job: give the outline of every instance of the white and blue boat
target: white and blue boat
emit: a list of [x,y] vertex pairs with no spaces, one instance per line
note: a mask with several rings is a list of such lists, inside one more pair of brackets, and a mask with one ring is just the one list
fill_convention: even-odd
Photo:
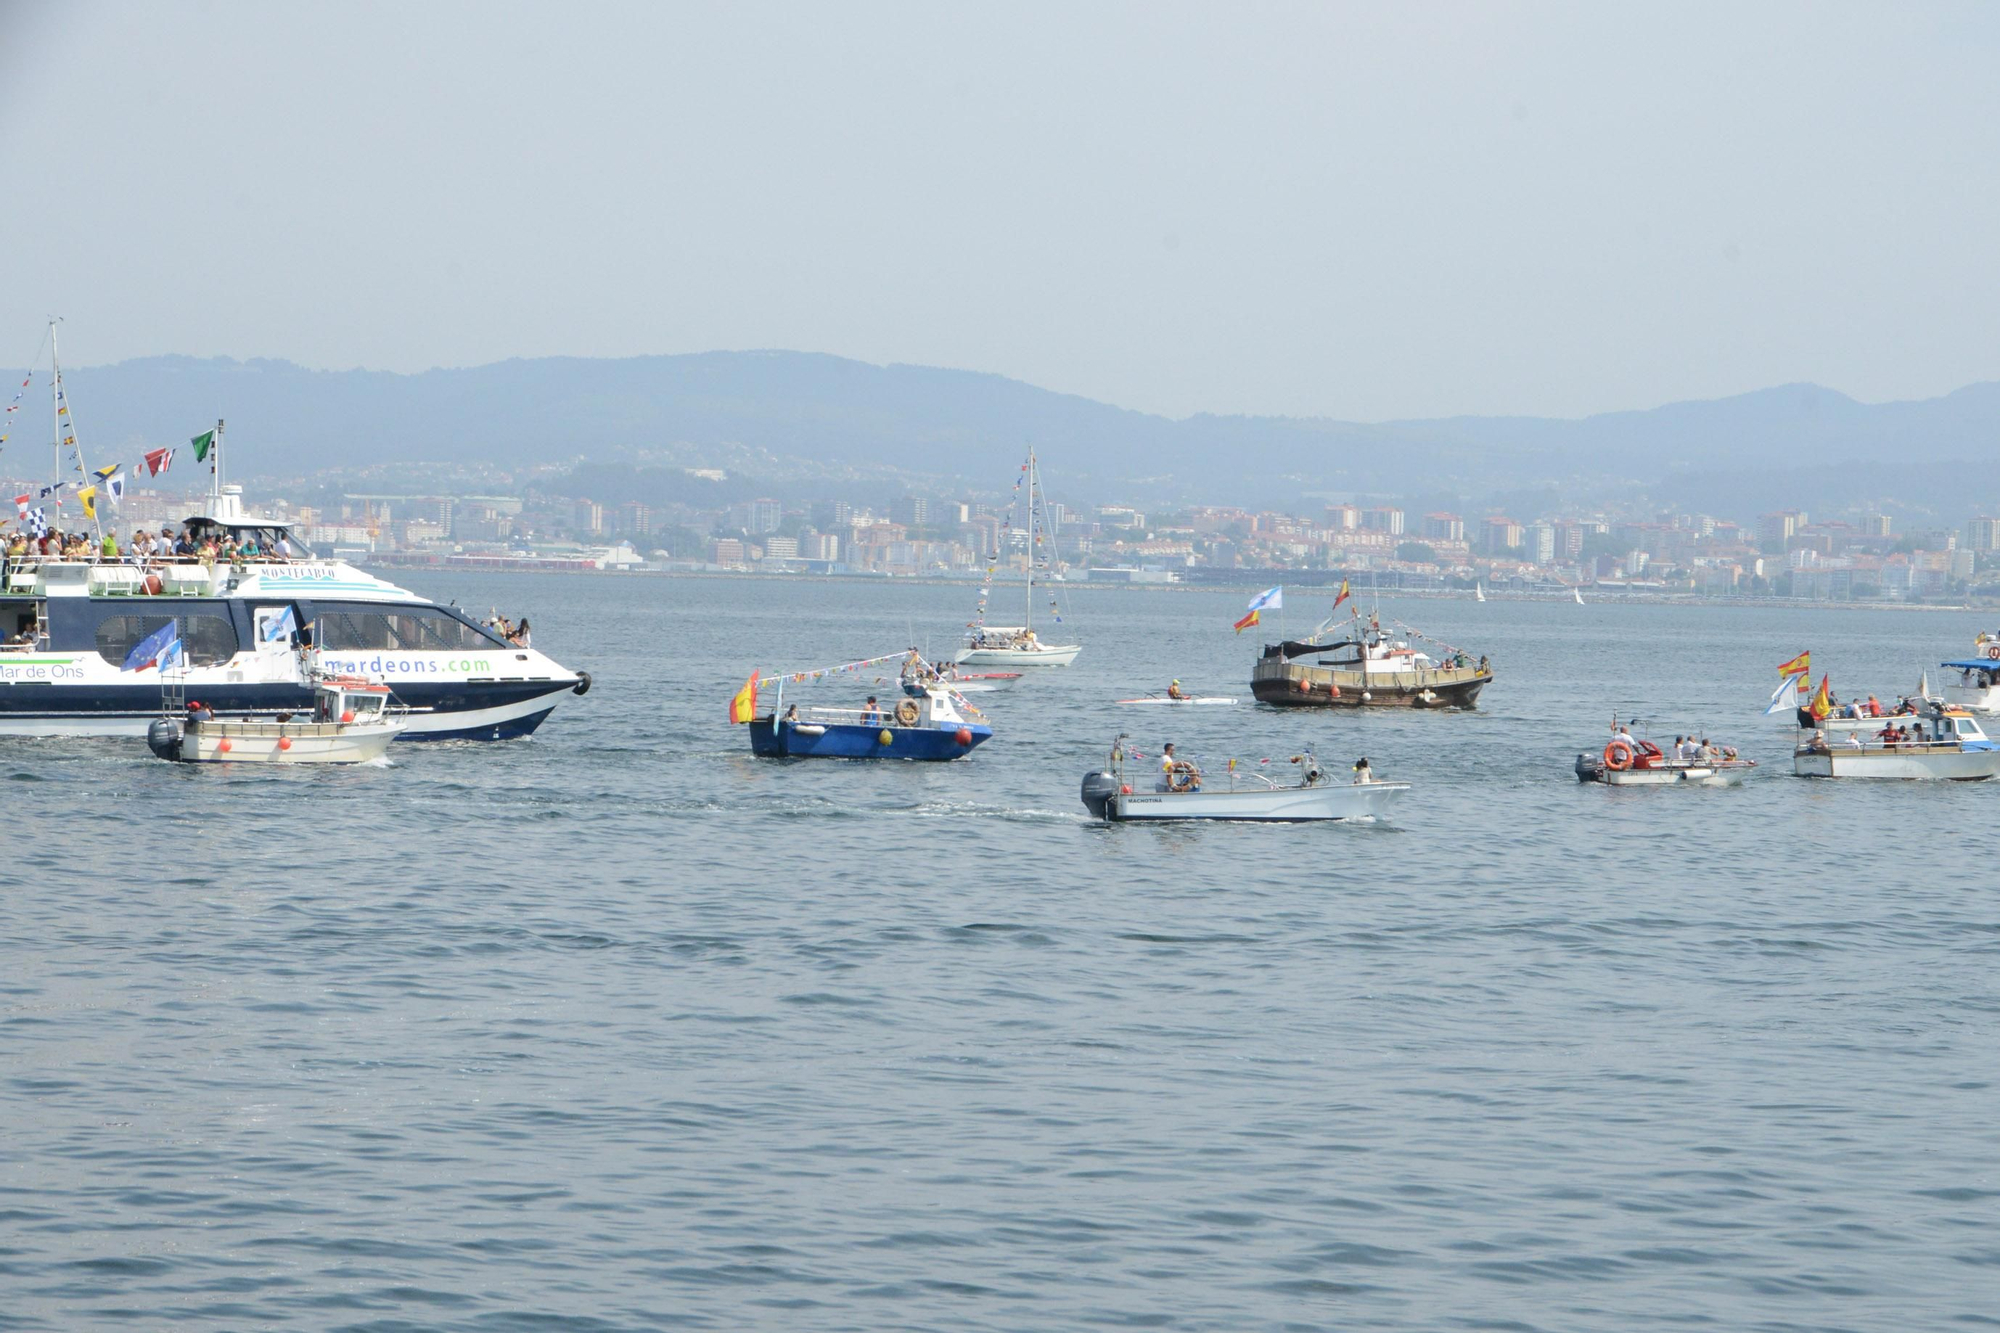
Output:
[[[913,650],[904,654],[771,677],[776,682],[770,713],[756,715],[756,679],[739,694],[733,720],[748,722],[753,753],[766,757],[810,757],[947,761],[963,758],[994,734],[982,715]],[[895,689],[882,689],[890,697],[857,707],[830,707],[785,701],[785,688],[841,673],[852,673],[898,658],[903,662]]]
[[144,736],[159,713],[160,687],[156,673],[122,669],[131,649],[170,623],[177,624],[186,655],[185,687],[226,721],[310,710],[320,675],[364,674],[387,680],[410,710],[402,739],[503,739],[531,734],[563,697],[588,691],[591,679],[532,649],[509,642],[455,607],[441,605],[341,561],[313,556],[285,522],[244,511],[239,486],[218,486],[206,511],[184,524],[195,537],[254,538],[261,549],[292,554],[237,563],[179,558],[78,559],[36,555],[0,563],[0,736]]

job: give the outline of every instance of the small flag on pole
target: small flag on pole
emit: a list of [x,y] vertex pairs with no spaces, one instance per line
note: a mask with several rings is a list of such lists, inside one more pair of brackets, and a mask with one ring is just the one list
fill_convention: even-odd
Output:
[[1349,580],[1343,579],[1333,604],[1332,609],[1336,611],[1340,605],[1350,597]]
[[1811,654],[1809,649],[1778,667],[1778,674],[1782,677],[1790,677],[1802,674],[1809,675],[1811,666]]
[[753,671],[752,676],[732,699],[729,712],[729,719],[732,724],[748,723],[754,719],[757,700],[757,686],[761,671]]
[[215,442],[216,431],[210,430],[192,438],[191,442],[197,461],[205,461]]
[[1282,609],[1282,584],[1260,593],[1252,599],[1247,608],[1247,614],[1233,625],[1238,634],[1247,628],[1261,623],[1261,610],[1266,609]]
[[1784,680],[1773,694],[1765,711],[1766,715],[1776,714],[1794,706],[1796,693],[1802,690],[1808,677],[1803,673]]

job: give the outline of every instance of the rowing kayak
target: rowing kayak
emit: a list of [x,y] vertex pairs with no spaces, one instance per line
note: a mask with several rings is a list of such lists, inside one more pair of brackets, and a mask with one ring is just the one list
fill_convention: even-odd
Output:
[[1116,700],[1120,704],[1205,705],[1233,705],[1239,701],[1233,697],[1195,696],[1178,699],[1161,696],[1147,696],[1149,697]]

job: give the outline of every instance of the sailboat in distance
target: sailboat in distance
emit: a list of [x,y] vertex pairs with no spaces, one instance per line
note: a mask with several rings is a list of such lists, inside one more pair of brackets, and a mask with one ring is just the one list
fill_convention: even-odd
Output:
[[1483,582],[1476,582],[1475,591],[1476,602],[1484,603],[1487,600],[1483,590]]
[[[1014,485],[1014,501],[1000,531],[1000,548],[989,565],[980,591],[976,619],[967,625],[966,645],[953,659],[958,665],[1017,669],[1032,666],[1069,666],[1081,650],[1078,644],[1054,644],[1041,641],[1032,624],[1038,570],[1045,585],[1055,577],[1055,529],[1047,511],[1035,453],[1031,450]],[[1026,606],[1022,623],[1016,627],[987,624],[986,611],[994,574],[1008,554],[1007,547],[1017,532],[1025,541]],[[1052,591],[1049,610],[1055,624],[1063,622],[1059,605]]]

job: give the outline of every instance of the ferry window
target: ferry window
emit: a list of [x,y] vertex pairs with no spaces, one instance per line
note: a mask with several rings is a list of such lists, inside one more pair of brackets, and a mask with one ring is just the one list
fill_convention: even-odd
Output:
[[172,620],[179,620],[179,634],[191,666],[209,666],[227,662],[239,650],[239,640],[233,625],[228,619],[220,616],[196,614],[177,617],[154,615],[113,615],[101,622],[95,636],[96,651],[108,662],[121,666],[135,646]]
[[356,611],[326,612],[319,617],[318,643],[328,651],[398,650],[423,651],[492,649],[498,641],[436,607],[413,607],[385,613]]

